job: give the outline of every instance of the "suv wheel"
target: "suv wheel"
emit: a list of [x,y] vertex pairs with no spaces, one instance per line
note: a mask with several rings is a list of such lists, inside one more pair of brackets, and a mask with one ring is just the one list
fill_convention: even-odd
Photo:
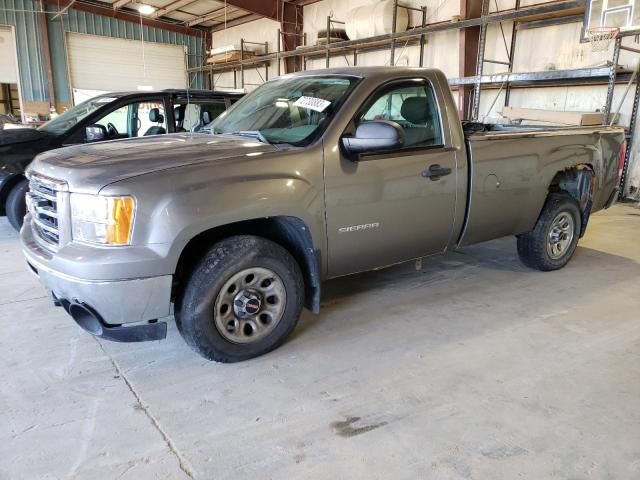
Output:
[[177,311],[176,320],[180,332],[187,343],[198,353],[208,359],[225,363],[245,360],[267,353],[282,344],[294,329],[302,310],[304,289],[302,276],[296,261],[286,250],[274,242],[254,236],[233,236],[214,245],[197,265],[188,279]]

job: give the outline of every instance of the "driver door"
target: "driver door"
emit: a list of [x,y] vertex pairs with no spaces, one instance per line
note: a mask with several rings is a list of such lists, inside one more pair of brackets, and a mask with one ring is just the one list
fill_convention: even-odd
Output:
[[[451,237],[455,213],[456,189],[456,154],[443,130],[436,98],[431,83],[424,79],[394,81],[378,89],[363,105],[344,132],[344,136],[354,136],[358,125],[368,121],[385,120],[394,122],[402,127],[405,144],[393,150],[364,152],[355,158],[339,146],[338,162],[328,161],[326,165],[326,211],[329,258],[329,275],[333,277],[377,268],[444,251]],[[443,172],[441,176],[430,176],[429,170]]]

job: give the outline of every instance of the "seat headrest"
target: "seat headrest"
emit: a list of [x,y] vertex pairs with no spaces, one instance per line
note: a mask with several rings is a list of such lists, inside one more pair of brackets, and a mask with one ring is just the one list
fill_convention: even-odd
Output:
[[429,101],[427,97],[409,97],[404,100],[401,109],[401,114],[404,119],[414,124],[425,124],[429,117]]
[[156,123],[160,123],[164,122],[164,116],[160,113],[159,108],[154,108],[150,110],[149,115],[149,120],[152,122]]
[[174,118],[176,122],[180,122],[184,119],[183,116],[183,111],[182,107],[178,106],[174,107]]
[[202,120],[204,125],[211,123],[211,114],[207,111],[203,111],[202,114]]

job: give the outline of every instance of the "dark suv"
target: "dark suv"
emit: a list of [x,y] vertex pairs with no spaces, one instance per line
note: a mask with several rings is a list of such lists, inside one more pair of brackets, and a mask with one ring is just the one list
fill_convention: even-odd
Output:
[[189,131],[199,131],[223,112],[243,95],[239,93],[220,92],[197,90],[165,90],[153,92],[138,92],[112,93],[90,99],[72,108],[36,129],[25,128],[0,130],[0,215],[6,215],[14,228],[20,229],[26,211],[25,196],[28,186],[24,173],[27,166],[38,153],[70,145],[91,142],[122,139]]

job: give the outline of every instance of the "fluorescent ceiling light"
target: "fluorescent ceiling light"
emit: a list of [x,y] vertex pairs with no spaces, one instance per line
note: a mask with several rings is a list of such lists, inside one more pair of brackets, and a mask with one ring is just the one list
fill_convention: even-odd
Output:
[[153,86],[143,85],[138,85],[137,88],[138,91],[151,91],[153,90]]
[[145,15],[149,15],[155,12],[156,8],[150,5],[144,4],[139,4],[138,9],[139,13]]

